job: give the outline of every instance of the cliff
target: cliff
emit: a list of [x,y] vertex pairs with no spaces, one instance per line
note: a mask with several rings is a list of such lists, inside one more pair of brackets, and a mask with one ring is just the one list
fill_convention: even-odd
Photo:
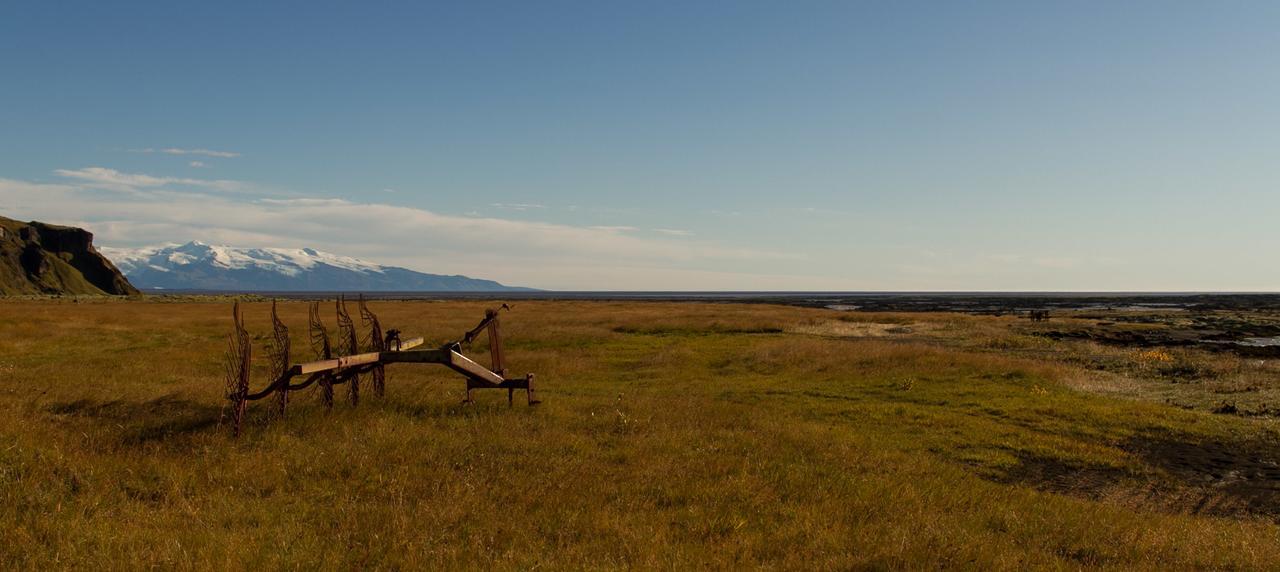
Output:
[[93,234],[83,229],[35,222],[25,223],[0,216],[0,295],[50,294],[103,295],[130,295],[139,293],[109,260],[97,252],[92,244]]

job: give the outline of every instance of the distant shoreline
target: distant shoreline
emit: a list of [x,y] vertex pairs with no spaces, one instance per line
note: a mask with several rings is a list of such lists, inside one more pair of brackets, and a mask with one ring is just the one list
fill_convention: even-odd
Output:
[[1280,310],[1280,293],[1128,292],[775,292],[579,291],[477,291],[405,292],[265,291],[153,290],[144,292],[146,297],[184,296],[258,296],[266,298],[310,300],[335,298],[341,295],[382,300],[548,300],[769,303],[848,310],[873,311],[955,311],[971,313],[1007,313],[1033,309],[1070,310],[1109,309],[1148,310]]

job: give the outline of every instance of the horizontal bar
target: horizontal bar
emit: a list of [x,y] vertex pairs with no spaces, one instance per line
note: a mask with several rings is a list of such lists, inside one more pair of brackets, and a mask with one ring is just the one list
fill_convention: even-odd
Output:
[[[296,364],[291,367],[288,373],[292,375],[302,375],[345,368],[360,365],[375,363],[381,361],[384,356],[378,352],[371,352],[336,358]],[[400,345],[400,352],[424,344],[424,338],[416,337],[403,341]],[[397,351],[391,350],[382,354],[389,354],[398,353]]]
[[[443,364],[469,377],[495,384],[501,384],[506,381],[503,377],[450,348],[440,349],[408,350],[365,353],[293,365],[288,372],[289,376],[304,375],[377,363],[438,363]],[[413,338],[402,344],[402,348],[420,346],[423,338]]]
[[417,337],[402,341],[399,345],[399,350],[392,350],[388,348],[388,351],[404,351],[421,345],[425,342],[423,337]]
[[371,352],[305,363],[293,365],[289,372],[293,375],[302,375],[319,372],[378,362],[380,358],[380,352]]
[[421,349],[419,350],[414,350],[395,352],[384,352],[381,359],[385,363],[439,363],[443,364],[448,363],[448,350],[444,349]]
[[494,383],[489,381],[472,378],[468,378],[467,385],[468,389],[477,388],[497,388],[520,389],[529,389],[529,382],[528,378],[516,378],[506,379],[500,383]]

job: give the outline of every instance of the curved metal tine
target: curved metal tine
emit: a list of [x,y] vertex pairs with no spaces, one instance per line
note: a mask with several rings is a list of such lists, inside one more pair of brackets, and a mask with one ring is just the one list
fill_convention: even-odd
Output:
[[[362,294],[358,304],[362,322],[368,329],[368,336],[365,341],[364,347],[369,351],[381,352],[386,351],[386,345],[380,323],[376,315],[367,306]],[[375,395],[382,398],[385,393],[385,367],[380,361],[371,370],[370,375],[373,385]]]
[[358,301],[358,307],[363,325],[369,328],[369,332],[362,345],[366,351],[382,351],[385,349],[382,330],[377,315],[369,309],[362,294]]
[[[329,334],[320,317],[320,303],[316,301],[311,303],[309,310],[309,329],[311,345],[317,359],[332,359],[333,355]],[[334,395],[332,374],[324,372],[317,381],[320,388],[320,397],[326,408],[332,408]]]
[[[339,330],[338,345],[339,357],[353,355],[358,352],[358,335],[346,307],[344,296],[339,296],[336,303],[337,317]],[[357,406],[359,401],[359,388],[360,376],[356,374],[351,376],[348,388],[348,397],[352,406]]]
[[228,346],[224,364],[225,378],[224,376],[226,398],[231,401],[231,420],[233,436],[239,435],[247,403],[247,399],[252,349],[251,342],[243,324],[243,318],[238,301],[233,304],[233,333],[228,336]]
[[288,383],[279,383],[290,367],[290,357],[291,343],[288,328],[278,317],[277,303],[273,300],[271,315],[273,330],[273,336],[268,347],[268,354],[270,361],[270,371],[272,382],[279,384],[276,392],[274,414],[279,417],[284,417],[288,398]]

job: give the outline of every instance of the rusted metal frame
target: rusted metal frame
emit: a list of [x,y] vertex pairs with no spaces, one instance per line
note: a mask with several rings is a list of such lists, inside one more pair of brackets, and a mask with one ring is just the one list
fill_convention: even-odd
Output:
[[450,350],[448,354],[448,360],[445,365],[466,376],[480,379],[488,381],[492,383],[503,383],[504,377],[490,370],[468,358],[457,351]]
[[361,354],[349,355],[336,358],[293,365],[288,371],[295,375],[300,375],[346,368],[353,366],[375,363],[380,359],[382,352],[373,352]]
[[[490,321],[488,327],[488,339],[491,364],[490,370],[502,377],[505,377],[507,372],[504,363],[502,342],[500,330],[500,320],[495,310],[493,320]],[[514,388],[508,388],[508,401],[510,405],[513,401]]]
[[393,350],[389,349],[383,350],[384,353],[390,355],[404,351],[423,345],[426,340],[422,337],[415,337],[403,341],[400,345],[400,349]]
[[505,388],[509,390],[508,397],[509,403],[513,402],[514,389],[526,389],[529,404],[539,404],[533,382],[533,374],[529,374],[524,378],[508,378],[490,370],[460,353],[458,344],[452,344],[443,348],[407,351],[385,355],[384,363],[440,363],[461,374],[467,379],[467,395],[464,402],[469,403],[473,402],[472,390],[487,388]]
[[392,357],[398,354],[411,353],[408,349],[421,345],[425,341],[420,336],[403,342],[402,346],[405,350],[395,351],[372,352],[316,361],[294,364],[288,371],[293,375],[301,375],[340,369],[361,365],[377,363],[392,363],[405,360],[398,360]]
[[289,391],[289,381],[296,375],[291,372],[286,372],[285,374],[277,378],[270,384],[258,392],[245,394],[243,399],[254,401],[265,398],[278,391]]
[[471,330],[465,333],[460,343],[465,344],[469,344],[483,331],[488,327],[489,323],[497,319],[499,313],[503,310],[509,310],[510,306],[504,303],[500,308],[486,310],[486,314],[479,324]]
[[309,375],[307,379],[300,383],[287,386],[289,391],[299,391],[307,388],[318,381],[326,375],[325,371]]
[[[368,333],[364,346],[368,351],[381,352],[387,349],[387,343],[383,336],[383,332],[377,316],[367,307],[363,294],[359,298],[358,305],[362,323],[366,326]],[[371,369],[370,376],[373,384],[375,396],[382,397],[385,393],[385,367],[379,365]]]
[[[309,314],[310,343],[319,360],[289,365],[289,330],[279,319],[275,302],[272,307],[273,337],[268,346],[274,380],[263,391],[249,392],[252,344],[244,325],[238,302],[233,307],[234,333],[228,337],[228,352],[225,364],[227,396],[233,403],[232,420],[235,436],[239,435],[247,402],[277,395],[279,415],[283,415],[289,391],[299,391],[319,382],[326,406],[332,407],[333,386],[349,382],[352,405],[358,404],[358,387],[361,375],[381,373],[387,363],[440,363],[464,375],[467,385],[465,403],[471,403],[473,389],[508,388],[508,400],[511,405],[515,389],[526,389],[529,405],[539,404],[534,387],[534,373],[527,374],[525,378],[506,378],[498,314],[508,306],[487,310],[485,318],[459,342],[453,342],[437,349],[411,350],[424,342],[420,337],[401,342],[397,331],[388,330],[388,336],[395,332],[396,349],[392,351],[384,339],[376,316],[360,301],[361,319],[372,330],[364,345],[375,352],[355,353],[361,346],[345,304],[345,299],[340,297],[336,303],[340,330],[338,354],[346,354],[334,359],[328,331],[319,317],[319,303],[312,303]],[[486,368],[461,353],[462,345],[470,342],[487,329],[492,367]],[[302,383],[292,384],[291,380],[299,375],[309,375]]]
[[367,365],[356,366],[338,371],[333,373],[334,379],[333,384],[340,385],[344,383],[352,382],[360,376],[368,373],[379,364],[365,364]]
[[504,364],[503,351],[499,326],[501,321],[495,316],[494,320],[490,322],[488,326],[491,363],[491,370],[500,375],[505,375],[506,369]]
[[244,327],[242,313],[237,300],[233,306],[233,333],[228,336],[228,347],[226,359],[224,363],[225,373],[225,395],[231,402],[231,421],[234,437],[239,435],[247,403],[248,386],[251,366],[252,345],[247,331]]
[[467,388],[466,397],[463,403],[473,403],[472,390],[477,389],[495,388],[499,389],[504,388],[508,389],[508,401],[509,405],[513,404],[514,389],[525,389],[529,405],[535,405],[541,402],[537,399],[534,383],[535,375],[530,373],[524,378],[506,378],[499,382],[473,377],[466,377]]
[[443,364],[448,362],[448,348],[440,348],[438,349],[424,349],[408,350],[397,352],[384,352],[382,359],[383,363],[439,363]]
[[[229,338],[228,382],[230,399],[234,402],[233,423],[238,427],[243,415],[245,402],[259,400],[276,393],[280,402],[278,413],[283,414],[288,392],[304,389],[319,381],[325,381],[325,373],[331,370],[362,366],[355,374],[363,374],[374,370],[381,351],[287,366],[290,348],[288,329],[278,317],[277,304],[273,301],[272,310],[273,338],[269,346],[274,381],[262,390],[250,393],[248,383],[248,376],[252,348],[247,332],[243,326],[243,318],[237,301],[233,308],[235,331]],[[311,313],[311,336],[314,349],[321,355],[331,355],[332,351],[326,330],[318,316],[318,304],[314,304]],[[289,382],[294,376],[312,373],[305,382],[291,386]],[[414,347],[423,343],[423,339],[419,337],[403,342],[402,347]],[[380,339],[380,332],[376,332],[372,339]],[[316,369],[315,365],[332,365]],[[346,379],[337,381],[342,384]]]
[[[273,336],[268,347],[271,377],[277,379],[283,377],[290,367],[290,355],[291,343],[288,328],[279,318],[277,310],[277,303],[273,300],[272,305],[271,318],[273,329]],[[278,386],[274,414],[280,417],[284,416],[288,400],[288,390],[287,383]]]
[[[337,318],[339,330],[339,340],[338,353],[343,356],[351,356],[359,352],[358,334],[355,329],[354,323],[348,313],[344,296],[339,296],[336,302]],[[357,406],[359,402],[360,383],[359,374],[351,378],[348,388],[348,397],[352,406]]]
[[491,321],[497,318],[497,313],[493,310],[486,310],[486,315],[477,326],[465,333],[460,343],[465,344],[469,344],[482,332],[486,329]]
[[[338,376],[349,376],[355,374],[363,374],[369,372],[378,363],[345,364],[339,368],[327,369],[311,372],[307,379],[297,384],[290,384],[291,379],[303,374],[292,369],[258,392],[245,394],[244,399],[250,401],[256,401],[270,396],[274,393],[284,391],[296,391],[305,389],[336,369],[344,370],[337,373]],[[348,381],[340,377],[330,383],[336,385]]]
[[498,383],[503,382],[503,377],[468,358],[457,351],[457,345],[436,349],[414,350],[398,352],[389,352],[384,354],[383,363],[437,363],[445,365],[468,377],[476,377]]
[[[320,318],[319,311],[319,301],[312,303],[309,308],[309,324],[311,345],[317,359],[326,360],[333,358],[332,348],[328,331]],[[321,376],[318,380],[321,389],[320,394],[321,399],[327,408],[332,408],[333,400],[333,391],[329,376]]]
[[[400,353],[394,352],[375,352],[293,365],[263,390],[252,394],[246,394],[245,399],[256,400],[266,397],[275,391],[295,391],[304,389],[321,380],[327,374],[339,370],[349,370],[356,368],[355,373],[365,374],[388,362],[381,359]],[[414,347],[423,343],[423,338],[419,337],[404,342],[404,347]],[[308,378],[300,384],[289,385],[289,381],[294,377],[308,374]],[[332,384],[346,383],[346,380],[334,380]],[[350,371],[342,373],[348,375]]]
[[468,389],[475,388],[500,388],[527,389],[528,385],[528,380],[523,378],[517,379],[505,379],[501,382],[496,383],[486,380],[468,377],[466,380]]
[[367,373],[377,366],[377,364],[363,364],[365,365],[355,366],[332,372],[331,373],[335,378],[334,384],[338,385],[349,381],[350,376],[355,375],[362,375]]
[[534,387],[534,376],[531,372],[524,378],[508,378],[497,372],[489,370],[458,352],[455,348],[448,348],[446,365],[465,376],[467,381],[466,395],[463,403],[474,403],[473,390],[485,388],[508,388],[508,402],[510,406],[514,402],[514,389],[525,389],[527,393],[528,405],[534,405],[538,403]]
[[[498,379],[504,378],[507,372],[504,361],[504,355],[501,337],[499,316],[501,311],[511,309],[505,302],[500,308],[486,310],[485,316],[477,326],[465,333],[462,340],[454,345],[458,346],[470,343],[476,339],[482,331],[487,331],[488,344],[491,362],[490,371],[496,375]],[[514,389],[508,387],[508,400],[510,404],[513,400]],[[471,402],[471,391],[469,386],[465,402]],[[469,367],[467,371],[459,370],[466,375],[472,375]]]

